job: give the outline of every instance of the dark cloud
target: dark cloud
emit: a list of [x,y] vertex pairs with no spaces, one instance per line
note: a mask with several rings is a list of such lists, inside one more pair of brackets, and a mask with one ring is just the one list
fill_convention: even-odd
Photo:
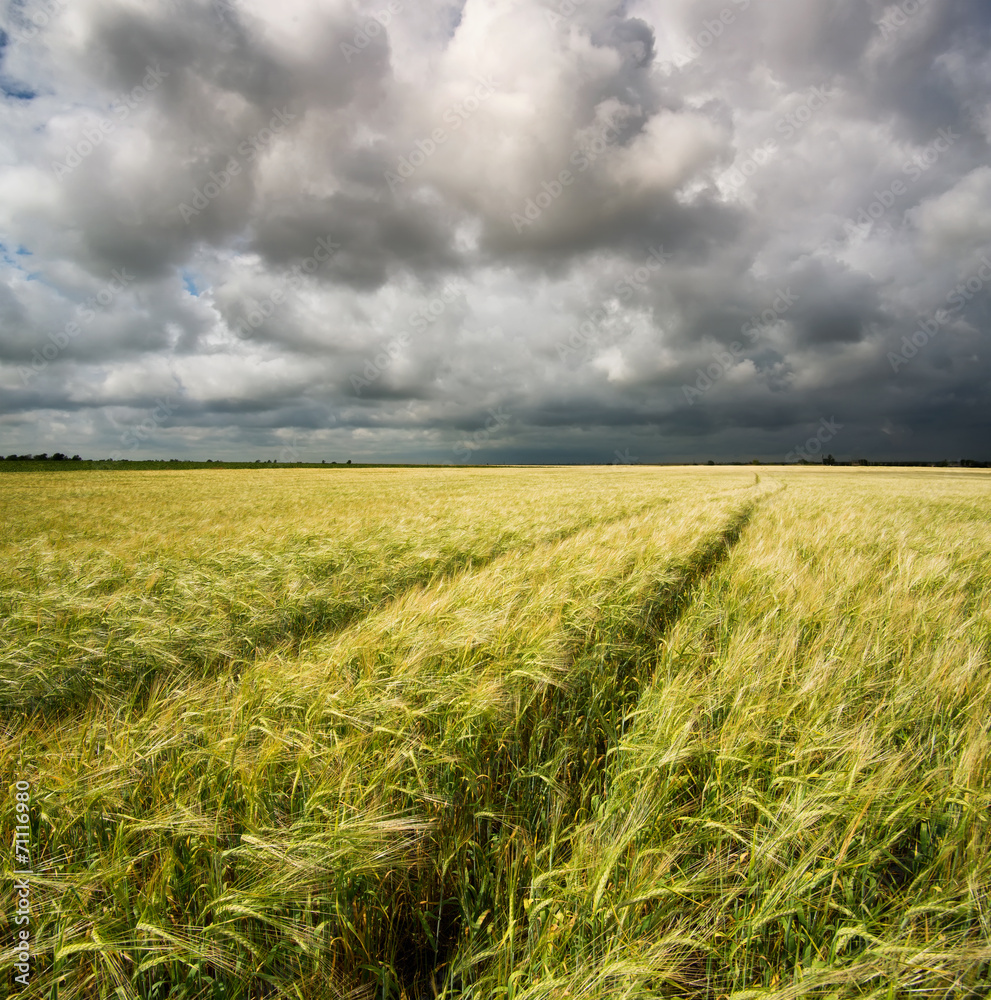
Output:
[[435,0],[368,3],[246,0],[76,1],[31,0],[10,9],[0,42],[0,98],[7,140],[0,200],[0,452],[69,450],[97,454],[337,458],[439,461],[638,461],[742,457],[785,458],[829,420],[838,428],[829,450],[850,457],[987,457],[991,286],[991,20],[980,0],[946,4],[875,0],[626,0]]

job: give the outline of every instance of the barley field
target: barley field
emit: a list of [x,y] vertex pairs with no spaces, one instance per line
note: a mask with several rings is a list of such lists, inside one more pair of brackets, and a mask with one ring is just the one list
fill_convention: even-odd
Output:
[[[622,468],[239,470],[4,472],[0,477],[0,764],[6,871],[13,873],[18,788],[29,787],[31,980],[20,995],[40,998],[498,1000],[605,998],[988,997],[991,986],[991,473],[956,469]],[[13,907],[1,918],[4,990],[17,969]]]

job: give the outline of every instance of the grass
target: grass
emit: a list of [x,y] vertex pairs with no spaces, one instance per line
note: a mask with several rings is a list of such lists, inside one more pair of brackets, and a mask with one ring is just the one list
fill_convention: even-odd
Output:
[[[4,496],[2,773],[33,784],[33,995],[49,998],[460,997],[981,997],[991,992],[991,674],[991,500],[987,473],[856,470],[626,470],[352,470],[329,478],[316,470],[7,474]],[[0,818],[13,831],[13,795]]]

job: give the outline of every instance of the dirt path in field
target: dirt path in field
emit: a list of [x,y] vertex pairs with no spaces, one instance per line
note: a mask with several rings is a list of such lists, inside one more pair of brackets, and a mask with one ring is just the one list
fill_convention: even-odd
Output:
[[[625,730],[627,719],[639,700],[641,692],[651,682],[656,651],[679,620],[689,609],[707,580],[726,560],[740,539],[757,510],[762,498],[755,498],[739,509],[717,533],[706,539],[679,564],[673,566],[677,571],[675,579],[660,586],[644,605],[640,622],[619,637],[620,644],[631,647],[629,652],[613,663],[615,682],[612,718],[619,724],[610,732],[603,732],[595,748],[596,768],[576,778],[584,800],[589,797],[592,785],[600,796],[606,793],[607,774],[604,765],[610,745],[614,746]],[[590,709],[582,698],[567,707],[566,715],[582,715]],[[573,653],[573,666],[594,651],[586,646]],[[562,726],[566,728],[571,720],[562,717]]]
[[[472,911],[462,910],[448,925],[444,941],[437,939],[433,958],[438,974],[450,964],[466,931],[500,907],[499,882],[515,862],[507,859],[523,856],[517,885],[538,883],[552,869],[568,865],[572,837],[579,836],[607,796],[610,782],[609,757],[622,738],[643,690],[652,682],[658,647],[689,608],[712,574],[727,560],[766,496],[778,490],[764,487],[681,560],[665,568],[667,578],[642,605],[641,613],[618,630],[605,621],[602,631],[578,643],[571,654],[566,683],[530,700],[517,723],[515,746],[493,745],[482,798],[460,801],[453,827],[438,835],[438,843],[450,839],[474,843],[471,887],[462,886],[458,896],[475,896]],[[432,995],[411,967],[405,984],[409,997]],[[506,831],[514,827],[521,836],[518,841]]]

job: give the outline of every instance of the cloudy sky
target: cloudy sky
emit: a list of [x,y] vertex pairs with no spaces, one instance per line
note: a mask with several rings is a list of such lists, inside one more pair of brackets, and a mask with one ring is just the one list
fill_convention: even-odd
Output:
[[2,17],[0,198],[0,453],[68,451],[90,456],[452,462],[782,461],[827,450],[840,458],[991,458],[991,7],[982,0],[395,0],[9,0]]

